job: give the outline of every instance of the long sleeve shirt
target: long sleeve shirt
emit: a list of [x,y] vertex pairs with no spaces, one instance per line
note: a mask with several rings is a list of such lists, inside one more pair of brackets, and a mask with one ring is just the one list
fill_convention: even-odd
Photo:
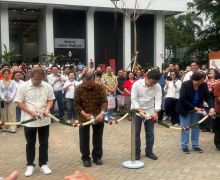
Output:
[[16,89],[16,85],[14,81],[10,80],[9,84],[8,85],[8,86],[5,85],[3,79],[2,81],[1,79],[0,84],[1,100],[5,101],[8,100],[13,101],[15,97],[17,88]]
[[152,87],[148,87],[145,83],[145,79],[140,79],[134,83],[131,92],[131,109],[142,109],[146,111],[146,115],[149,116],[155,111],[157,111],[161,109],[162,97],[162,91],[160,86],[158,83],[156,84]]
[[92,88],[89,89],[87,88],[85,83],[82,83],[76,88],[74,96],[74,100],[76,111],[78,112],[79,118],[79,122],[85,122],[86,120],[81,114],[80,112],[83,111],[94,116],[96,116],[102,111],[106,111],[107,109],[107,99],[105,91],[102,85],[96,84],[94,83]]
[[63,86],[65,81],[65,77],[63,75],[59,75],[61,76],[61,80],[57,81],[56,82],[56,78],[59,77],[54,75],[55,74],[51,74],[47,76],[48,82],[48,83],[52,85],[54,91],[59,91],[63,89]]
[[176,98],[174,99],[179,99],[180,93],[181,84],[182,84],[180,80],[176,80],[178,81],[175,81],[175,87],[173,81],[168,81],[164,88],[165,93],[166,91],[166,96],[164,97]]
[[69,81],[65,82],[63,89],[65,89],[67,86],[68,88],[65,94],[65,98],[68,98],[73,99],[74,97],[75,90],[76,88],[79,84],[79,82],[74,80],[75,81]]

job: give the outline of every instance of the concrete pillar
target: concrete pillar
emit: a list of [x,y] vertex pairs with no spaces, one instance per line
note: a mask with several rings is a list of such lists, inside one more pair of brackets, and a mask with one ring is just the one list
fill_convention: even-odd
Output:
[[164,16],[160,14],[156,14],[155,16],[155,20],[154,43],[154,65],[160,67],[161,70],[162,66],[163,61],[164,63],[164,59],[165,53],[164,55],[165,38],[165,18]]
[[0,7],[0,43],[1,41],[0,48],[1,52],[0,53],[3,54],[5,49],[4,46],[5,45],[8,51],[10,50],[9,37],[9,21],[8,10],[8,6],[5,4],[1,4]]
[[[95,67],[95,50],[94,33],[94,13],[95,9],[93,8],[89,8],[89,10],[87,12],[86,19],[87,17],[86,26],[86,34],[87,32],[86,39],[87,48],[86,51],[87,55],[86,66],[89,67],[90,69],[94,69]],[[92,60],[94,65],[93,64],[93,68],[90,68],[89,62],[90,64],[90,60]]]
[[[130,64],[131,62],[131,22],[129,18],[125,15],[124,14],[123,23],[123,66],[124,70],[126,70]],[[130,67],[128,70],[129,70],[132,68]]]
[[54,51],[54,42],[53,19],[53,8],[51,7],[45,7],[42,12],[42,16],[40,20],[39,21],[39,53],[40,55],[48,53],[53,53]]

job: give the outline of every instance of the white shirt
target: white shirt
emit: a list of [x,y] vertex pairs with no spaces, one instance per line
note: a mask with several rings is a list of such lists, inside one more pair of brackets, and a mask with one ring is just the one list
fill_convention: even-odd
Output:
[[51,74],[47,76],[48,82],[48,83],[52,85],[53,89],[53,91],[59,91],[63,89],[63,84],[64,86],[65,79],[64,75],[59,75],[61,76],[61,80],[55,82],[55,81],[58,76],[53,75],[55,74]]
[[[43,81],[42,81],[41,85],[37,86],[35,86],[33,85],[31,80],[30,80],[20,84],[22,85],[18,88],[17,93],[15,99],[16,102],[23,102],[27,108],[33,111],[37,111],[41,113],[44,111],[48,100],[54,100],[55,98],[52,87],[51,85]],[[40,127],[48,125],[51,123],[51,119],[48,117],[44,117],[39,120],[38,120],[25,124],[25,126],[30,127]],[[21,110],[21,121],[25,121],[33,118],[31,115]]]
[[191,80],[191,77],[193,73],[194,72],[190,71],[186,73],[182,81],[184,82],[185,81]]
[[166,92],[166,96],[164,97],[169,97],[179,99],[180,93],[181,84],[182,84],[180,80],[178,80],[175,82],[176,88],[174,85],[173,81],[167,81],[169,82],[165,85],[164,90]]
[[145,110],[146,114],[147,118],[148,117],[153,114],[155,110],[159,110],[161,109],[162,97],[162,92],[161,87],[158,83],[151,87],[146,86],[145,81],[145,79],[140,79],[133,84],[131,92],[131,109],[137,109],[141,108],[141,109]]
[[3,80],[0,80],[0,99],[5,101],[7,100],[14,101],[14,100],[16,93],[16,85],[14,81],[12,80],[11,79],[7,88],[6,85],[5,85]]
[[13,81],[15,82],[16,88],[17,90],[19,86],[23,83],[25,82],[23,80],[19,80],[18,82],[14,80]]
[[65,97],[66,98],[68,98],[73,99],[74,97],[75,90],[76,88],[79,84],[79,82],[77,81],[68,81],[66,82],[65,83],[63,89],[67,87],[68,86],[69,86],[66,92]]
[[69,80],[69,79],[68,75],[63,75],[65,79],[65,81],[64,82],[70,81]]

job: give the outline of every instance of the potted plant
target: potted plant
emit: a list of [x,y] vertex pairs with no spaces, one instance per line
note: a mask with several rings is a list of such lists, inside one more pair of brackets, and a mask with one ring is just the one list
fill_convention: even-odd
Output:
[[3,54],[0,55],[0,59],[4,60],[2,62],[2,64],[10,65],[12,59],[15,57],[22,56],[18,54],[14,54],[15,52],[15,48],[13,48],[9,50],[7,48],[5,44],[4,45],[3,44],[4,48]]
[[53,65],[57,63],[57,59],[60,57],[62,57],[62,58],[66,56],[60,55],[55,55],[53,51],[52,53],[43,54],[40,56],[45,57],[46,57],[48,63]]

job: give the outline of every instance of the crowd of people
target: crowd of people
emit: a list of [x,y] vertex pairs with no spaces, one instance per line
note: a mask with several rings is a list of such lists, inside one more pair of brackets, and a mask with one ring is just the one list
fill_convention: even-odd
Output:
[[[103,73],[101,66],[94,70],[89,69],[80,63],[78,66],[67,64],[63,67],[56,65],[46,66],[38,64],[30,65],[23,64],[19,65],[15,64],[11,66],[4,65],[1,67],[0,82],[1,114],[1,120],[7,122],[16,123],[14,122],[25,121],[35,118],[37,120],[24,124],[24,132],[26,140],[26,152],[27,168],[25,172],[25,176],[32,176],[35,169],[35,151],[36,135],[38,131],[40,148],[39,155],[39,162],[40,170],[45,174],[51,174],[52,170],[47,166],[48,156],[48,148],[49,126],[52,120],[48,117],[50,113],[56,116],[61,121],[74,121],[85,122],[90,120],[94,116],[96,119],[96,123],[92,125],[93,131],[93,143],[92,156],[93,162],[97,165],[103,165],[102,158],[103,153],[102,144],[102,140],[104,128],[104,121],[109,121],[123,115],[131,109],[135,109],[138,113],[135,117],[136,123],[136,160],[141,159],[141,141],[140,137],[142,122],[144,123],[146,138],[145,156],[156,161],[159,158],[153,153],[154,137],[154,126],[155,120],[162,121],[166,121],[170,125],[183,127],[187,127],[198,122],[202,115],[207,114],[211,117],[201,125],[192,126],[191,133],[192,149],[201,153],[203,152],[199,145],[199,134],[200,128],[203,130],[214,130],[215,134],[214,141],[217,150],[220,150],[220,126],[219,122],[220,104],[220,84],[219,77],[220,71],[218,67],[214,69],[200,69],[197,61],[193,61],[184,70],[180,70],[179,65],[170,63],[167,69],[161,70],[157,67],[153,67],[145,71],[139,64],[133,72],[120,69],[116,74],[109,65]],[[81,159],[85,167],[91,167],[91,161],[89,144],[90,126],[82,126],[79,131]],[[190,129],[181,130],[180,145],[184,153],[189,154],[189,143]],[[16,133],[18,127],[15,125],[1,125],[2,132]],[[127,119],[131,121],[131,115]],[[215,119],[212,117],[216,115]]]

